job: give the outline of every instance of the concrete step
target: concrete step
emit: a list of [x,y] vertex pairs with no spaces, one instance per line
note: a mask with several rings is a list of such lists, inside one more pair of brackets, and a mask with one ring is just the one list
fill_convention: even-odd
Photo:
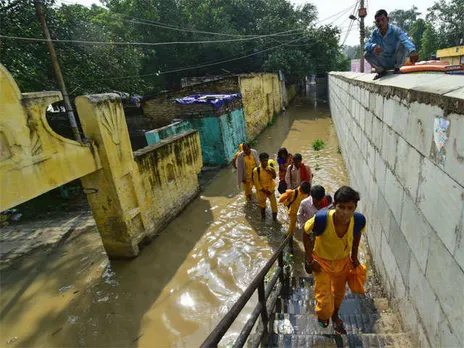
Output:
[[[291,288],[288,295],[284,298],[280,298],[276,305],[276,313],[305,314],[315,314],[314,284],[313,278],[307,277],[298,278],[294,277],[291,282]],[[378,313],[387,312],[389,309],[388,299],[384,298],[374,298],[368,294],[353,294],[347,286],[347,291],[342,306],[339,313],[343,315],[356,314],[366,314],[368,315]]]
[[[403,332],[401,323],[397,315],[393,313],[376,313],[372,314],[355,314],[339,315],[344,322],[346,330],[348,334],[375,333],[382,334],[395,333],[399,333]],[[315,315],[301,314],[276,313],[270,319],[274,321],[271,324],[272,332],[278,334],[292,334],[296,335],[315,334],[335,334],[331,324],[326,328],[322,328],[319,324]]]
[[331,334],[323,335],[315,334],[301,335],[272,334],[266,337],[268,339],[262,342],[261,347],[317,347],[324,348],[333,347],[368,348],[378,347],[413,348],[412,340],[409,333],[398,333],[396,334],[362,334],[332,335]]
[[[314,297],[306,298],[307,297],[294,298],[279,298],[276,304],[276,313],[303,314],[315,314],[316,303]],[[340,315],[357,314],[373,314],[386,311],[377,307],[378,300],[374,299],[364,296],[365,297],[354,298],[346,296],[340,309]]]

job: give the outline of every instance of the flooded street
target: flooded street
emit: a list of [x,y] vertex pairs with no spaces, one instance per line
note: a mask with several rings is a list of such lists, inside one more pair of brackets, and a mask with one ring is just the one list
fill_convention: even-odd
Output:
[[[280,206],[278,221],[273,223],[268,209],[268,218],[263,222],[255,202],[248,203],[236,183],[236,173],[231,167],[221,170],[198,197],[149,245],[145,247],[136,259],[129,261],[108,261],[97,231],[71,235],[65,243],[48,256],[38,252],[1,274],[1,347],[7,347],[98,347],[196,347],[202,342],[241,294],[280,243],[286,229],[286,209]],[[256,150],[268,152],[274,159],[279,147],[285,147],[292,153],[301,152],[304,162],[310,165],[314,173],[313,184],[322,184],[332,196],[339,186],[349,183],[339,150],[335,129],[329,114],[328,104],[316,96],[314,86],[304,96],[296,98],[291,107],[258,137]],[[237,336],[253,307],[252,303],[247,306],[223,340],[224,345]],[[312,142],[316,139],[324,140],[325,147],[319,151],[312,150]],[[302,261],[301,248],[296,247],[295,263]]]

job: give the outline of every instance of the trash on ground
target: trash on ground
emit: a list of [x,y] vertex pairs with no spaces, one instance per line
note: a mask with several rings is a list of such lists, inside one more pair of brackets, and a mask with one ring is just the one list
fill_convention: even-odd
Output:
[[15,342],[18,338],[16,336],[12,338],[7,341],[7,344],[11,344]]
[[65,286],[59,289],[59,293],[63,293],[68,290],[73,288],[75,286],[71,285],[67,285],[69,286]]

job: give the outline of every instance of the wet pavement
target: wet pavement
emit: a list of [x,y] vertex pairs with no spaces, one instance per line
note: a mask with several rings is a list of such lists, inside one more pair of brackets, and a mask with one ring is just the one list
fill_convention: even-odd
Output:
[[[286,229],[286,210],[279,206],[279,221],[273,223],[269,209],[267,219],[263,222],[255,202],[247,202],[236,183],[236,175],[233,169],[225,168],[219,172],[198,197],[135,259],[130,261],[108,261],[99,236],[95,230],[73,233],[65,243],[48,255],[38,251],[1,273],[0,311],[2,320],[0,346],[17,347],[35,346],[68,347],[84,346],[113,347],[192,347],[200,344],[233,304],[279,245]],[[310,89],[306,96],[298,97],[287,111],[278,117],[276,123],[265,130],[259,137],[255,147],[259,152],[267,151],[273,158],[280,147],[285,147],[292,153],[300,152],[315,173],[313,184],[323,184],[332,195],[339,186],[347,183],[347,178],[327,103],[315,97],[315,89]],[[225,346],[235,338],[252,310],[255,303],[249,303],[222,341]],[[322,139],[326,145],[321,151],[314,151],[311,146],[314,139]],[[297,242],[295,250],[295,264],[301,263],[303,254]]]

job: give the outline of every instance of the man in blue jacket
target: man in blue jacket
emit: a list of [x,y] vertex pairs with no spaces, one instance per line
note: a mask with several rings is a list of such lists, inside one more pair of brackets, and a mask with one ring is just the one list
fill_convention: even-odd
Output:
[[387,12],[383,9],[376,12],[375,16],[375,20],[377,28],[373,32],[371,37],[364,47],[365,53],[364,58],[376,69],[377,75],[373,78],[376,79],[386,75],[387,70],[394,69],[394,73],[400,73],[400,69],[409,54],[410,62],[414,63],[419,59],[414,45],[403,31],[399,28],[389,23],[389,18]]

